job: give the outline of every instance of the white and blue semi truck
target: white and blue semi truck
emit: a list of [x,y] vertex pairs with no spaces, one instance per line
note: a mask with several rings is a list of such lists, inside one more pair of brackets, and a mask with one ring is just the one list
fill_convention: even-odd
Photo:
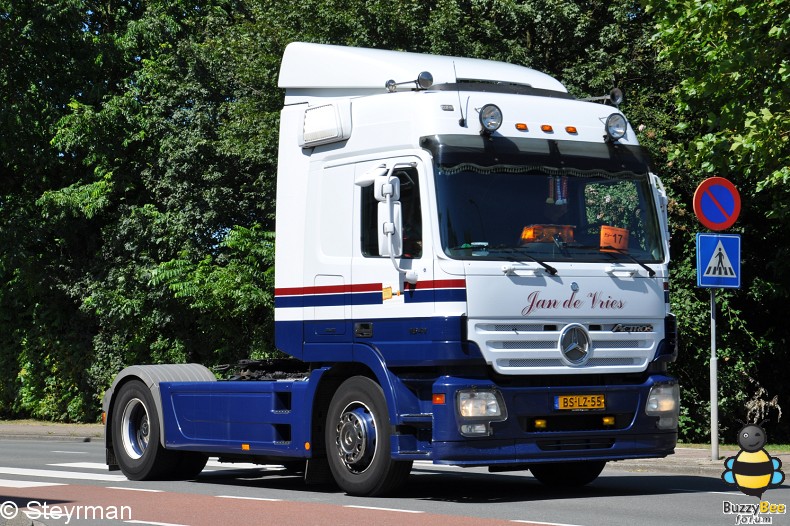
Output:
[[260,375],[240,375],[224,381],[199,364],[135,365],[121,371],[103,399],[108,465],[134,480],[196,477],[210,456],[229,462],[278,463],[303,473],[308,483],[333,481],[351,495],[381,495],[405,483],[414,461],[461,466],[488,466],[492,471],[527,470],[546,484],[581,485],[594,481],[608,461],[667,456],[676,446],[679,402],[678,382],[667,374],[667,364],[677,359],[676,324],[669,302],[667,194],[612,95],[597,101],[575,99],[557,79],[527,68],[493,61],[292,42],[285,50],[278,83],[286,95],[280,123],[276,213],[275,344],[305,372],[286,380]]

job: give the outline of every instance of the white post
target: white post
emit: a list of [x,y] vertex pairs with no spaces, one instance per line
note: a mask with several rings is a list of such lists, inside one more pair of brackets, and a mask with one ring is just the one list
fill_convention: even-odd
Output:
[[711,312],[710,316],[711,324],[711,346],[710,369],[710,382],[711,440],[711,460],[715,461],[719,461],[718,422],[718,401],[716,339],[716,313],[715,288],[710,288],[710,306]]

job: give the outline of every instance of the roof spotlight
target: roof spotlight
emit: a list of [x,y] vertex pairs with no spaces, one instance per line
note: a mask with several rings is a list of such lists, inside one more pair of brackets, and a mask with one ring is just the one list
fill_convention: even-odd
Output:
[[605,128],[607,141],[614,142],[624,137],[627,130],[627,122],[624,116],[618,113],[613,113],[606,119]]
[[623,93],[621,89],[614,87],[610,92],[609,97],[609,101],[616,106],[619,106],[623,101],[624,97]]
[[493,104],[486,104],[481,109],[479,113],[479,118],[482,129],[482,133],[490,134],[499,129],[502,123],[502,113],[499,107]]

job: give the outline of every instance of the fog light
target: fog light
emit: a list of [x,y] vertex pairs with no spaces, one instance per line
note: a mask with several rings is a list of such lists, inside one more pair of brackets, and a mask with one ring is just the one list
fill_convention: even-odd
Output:
[[544,419],[535,419],[533,423],[535,428],[536,429],[540,429],[542,430],[547,428],[547,421]]
[[613,416],[604,416],[602,420],[603,425],[606,426],[613,426],[615,423],[615,417]]
[[484,423],[478,423],[476,424],[465,424],[460,426],[460,430],[462,435],[467,436],[488,436],[490,433],[490,429],[488,424]]

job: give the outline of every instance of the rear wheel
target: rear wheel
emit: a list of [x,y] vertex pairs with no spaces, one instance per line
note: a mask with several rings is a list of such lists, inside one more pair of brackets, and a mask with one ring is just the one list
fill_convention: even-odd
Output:
[[207,461],[207,456],[201,453],[166,450],[160,443],[161,431],[157,412],[152,394],[144,383],[134,380],[122,385],[114,403],[113,418],[111,423],[113,448],[120,468],[124,475],[131,480],[182,479],[193,478],[201,472]]
[[543,484],[554,487],[579,487],[590,483],[598,477],[604,468],[606,463],[605,461],[588,461],[584,462],[552,463],[533,465],[529,468],[533,475]]
[[411,470],[412,461],[392,461],[390,443],[390,427],[386,403],[381,387],[370,378],[359,376],[345,380],[333,397],[328,410],[326,430],[326,445],[329,465],[333,476],[339,487],[350,495],[365,496],[375,496],[394,491],[405,483]]

